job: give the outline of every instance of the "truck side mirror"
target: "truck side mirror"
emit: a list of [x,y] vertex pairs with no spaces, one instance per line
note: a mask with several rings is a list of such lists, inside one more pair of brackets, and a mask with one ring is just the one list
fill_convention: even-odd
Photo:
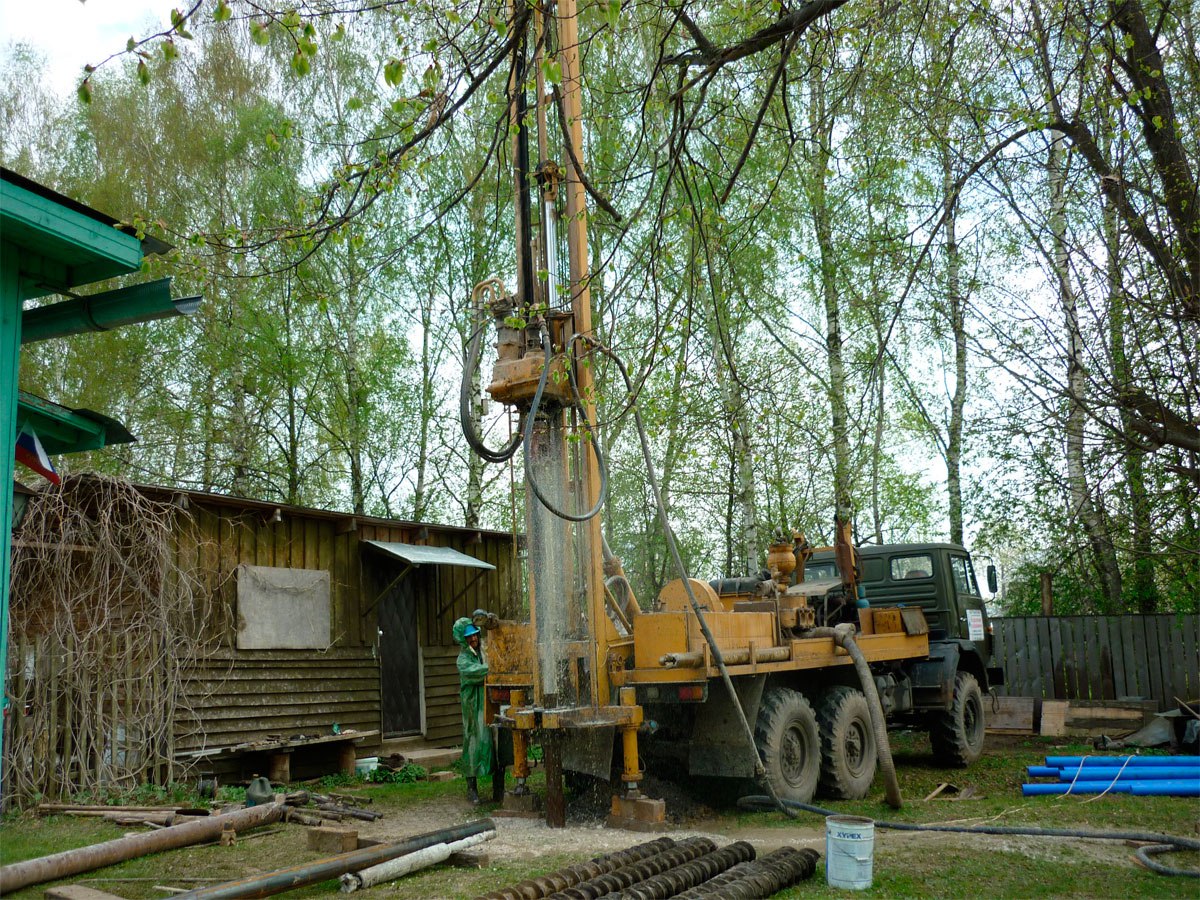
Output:
[[990,594],[996,594],[998,591],[998,579],[996,566],[993,564],[989,564],[986,569],[986,578]]

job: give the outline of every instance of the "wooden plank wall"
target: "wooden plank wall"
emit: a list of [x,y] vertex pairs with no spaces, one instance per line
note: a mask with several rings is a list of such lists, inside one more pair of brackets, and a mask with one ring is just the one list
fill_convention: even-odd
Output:
[[426,741],[448,745],[460,743],[462,736],[462,722],[459,692],[459,680],[456,663],[459,648],[455,646],[431,646],[421,648],[424,664]]
[[[376,601],[380,592],[404,565],[359,543],[365,539],[416,544],[419,526],[368,522],[347,530],[345,521],[309,516],[283,508],[281,522],[271,524],[262,511],[193,501],[190,512],[197,525],[198,541],[179,548],[180,556],[196,560],[203,586],[229,615],[216,617],[221,646],[191,672],[188,696],[181,705],[190,710],[178,718],[178,752],[231,745],[272,735],[329,734],[333,724],[360,730],[381,730]],[[423,585],[418,602],[418,635],[426,655],[426,706],[430,740],[447,740],[461,734],[461,722],[448,714],[443,672],[434,672],[448,653],[451,669],[456,652],[449,629],[455,618],[480,607],[506,614],[514,604],[509,587],[513,570],[511,541],[490,533],[473,542],[471,533],[427,527],[429,545],[446,546],[493,563],[497,571],[436,566],[409,573]],[[331,646],[326,650],[236,650],[236,569],[240,564],[329,570],[331,577]],[[361,756],[378,751],[378,741],[358,747]],[[457,717],[457,675],[452,706]]]
[[1200,617],[1163,615],[991,618],[995,639],[993,664],[1005,668],[1006,682],[999,694],[1062,700],[1115,700],[1134,696],[1156,701],[1160,711],[1177,707],[1176,697],[1187,702],[1200,698]]
[[[228,746],[273,735],[291,737],[302,734],[316,737],[330,734],[335,723],[343,730],[367,731],[379,729],[380,684],[377,662],[370,647],[332,647],[325,651],[258,650],[241,652],[225,647],[196,666],[187,684],[189,696],[203,699],[178,715],[176,722],[178,751]],[[360,744],[361,755],[369,755],[379,748],[377,739]]]

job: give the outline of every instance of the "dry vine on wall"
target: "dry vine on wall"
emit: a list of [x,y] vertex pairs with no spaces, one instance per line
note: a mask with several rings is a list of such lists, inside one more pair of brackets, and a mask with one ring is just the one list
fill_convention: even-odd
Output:
[[14,534],[9,667],[10,715],[4,743],[6,794],[17,803],[118,790],[149,782],[164,783],[180,775],[173,765],[176,723],[195,695],[186,679],[192,663],[219,643],[226,617],[215,590],[203,584],[197,561],[202,558],[199,533],[186,510],[149,499],[124,480],[88,475],[69,478],[59,487],[48,486],[31,498],[18,531]]

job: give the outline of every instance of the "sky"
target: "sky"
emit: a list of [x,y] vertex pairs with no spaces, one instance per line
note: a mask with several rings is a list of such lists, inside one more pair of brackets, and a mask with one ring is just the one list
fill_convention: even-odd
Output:
[[0,0],[0,42],[5,46],[15,40],[35,45],[48,59],[49,66],[44,78],[59,95],[71,93],[80,79],[84,64],[96,64],[111,54],[123,49],[130,35],[140,37],[158,30],[168,22],[173,4],[170,0],[38,0]]

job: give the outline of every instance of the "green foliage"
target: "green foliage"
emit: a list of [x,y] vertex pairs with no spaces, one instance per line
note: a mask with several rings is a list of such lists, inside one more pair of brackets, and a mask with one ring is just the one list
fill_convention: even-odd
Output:
[[[1195,423],[1196,332],[1160,263],[1185,245],[1151,150],[1174,138],[1195,171],[1197,69],[1188,24],[1174,6],[1153,17],[1171,54],[1143,67],[1154,84],[1117,86],[1107,72],[1142,72],[1117,57],[1137,46],[1098,0],[1044,10],[1044,24],[1000,6],[879,7],[847,4],[795,37],[779,81],[780,43],[712,69],[681,94],[674,58],[708,53],[668,6],[646,6],[630,17],[616,0],[582,10],[585,167],[594,188],[623,215],[620,223],[591,204],[589,231],[595,330],[630,365],[669,516],[690,570],[707,577],[754,570],[767,533],[801,528],[817,543],[830,540],[834,500],[852,504],[860,538],[941,538],[958,515],[1003,569],[1012,608],[1032,603],[1041,571],[1053,572],[1061,609],[1098,610],[1096,542],[1069,495],[1064,444],[1065,343],[1047,219],[1044,128],[1056,112],[1090,130],[1097,152],[1075,154],[1066,176],[1066,236],[1088,375],[1084,478],[1124,583],[1124,607],[1195,610],[1200,596],[1194,464],[1179,446],[1148,446],[1122,396],[1130,384],[1150,391],[1149,402]],[[473,286],[493,274],[514,283],[506,61],[497,55],[519,24],[495,9],[386,3],[366,14],[327,15],[305,6],[246,6],[215,0],[208,15],[172,13],[171,35],[127,44],[127,63],[86,72],[73,104],[42,96],[22,73],[41,70],[18,57],[5,71],[3,161],[126,220],[146,223],[181,249],[150,267],[206,298],[198,317],[23,350],[22,385],[59,401],[120,415],[141,440],[67,463],[287,502],[505,527],[515,518],[506,473],[470,458],[454,418]],[[644,605],[673,576],[622,381],[609,361],[594,359],[600,440],[612,467],[605,529]],[[734,47],[779,17],[777,4],[694,10],[695,26],[714,48]],[[1112,184],[1081,164],[1098,156],[1111,161],[1146,218],[1116,223],[1095,186]],[[495,406],[479,414],[493,444],[508,437],[509,416]],[[554,110],[545,137],[550,156],[567,165]],[[562,59],[538,59],[546,83],[562,84]],[[1151,107],[1169,86],[1176,100],[1173,113]],[[1148,231],[1160,237],[1161,255],[1133,240]],[[964,479],[957,499],[945,483],[950,466]]]
[[378,768],[367,773],[365,780],[370,783],[389,783],[408,784],[427,779],[428,772],[424,767],[411,763],[407,763],[395,770]]

